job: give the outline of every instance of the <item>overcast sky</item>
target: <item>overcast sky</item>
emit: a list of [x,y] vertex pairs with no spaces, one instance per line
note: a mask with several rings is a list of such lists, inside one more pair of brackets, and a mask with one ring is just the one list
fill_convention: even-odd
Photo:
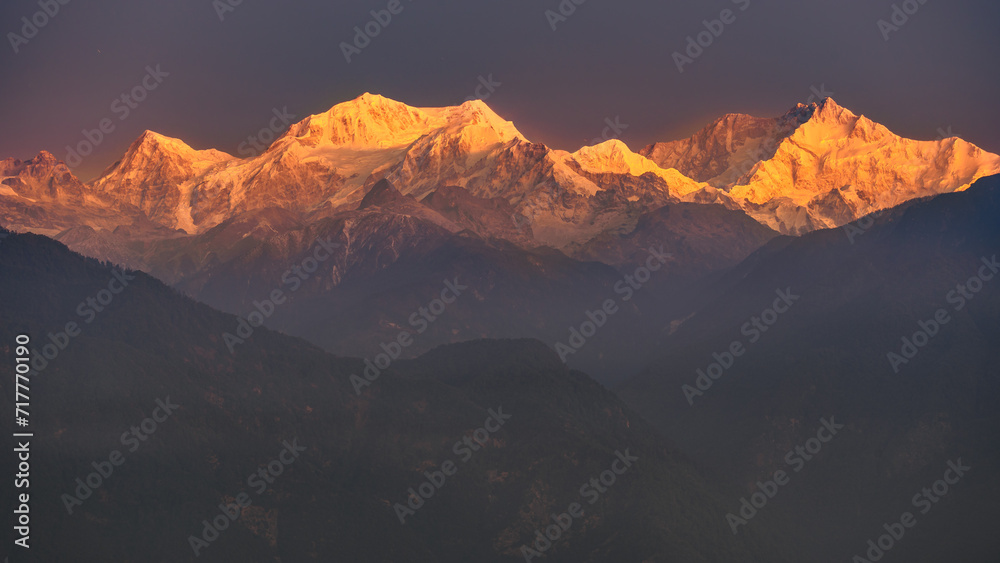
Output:
[[[114,127],[75,171],[87,180],[112,163],[145,128],[183,139],[196,148],[216,148],[235,154],[246,137],[269,125],[274,109],[286,108],[300,119],[368,91],[418,106],[454,105],[475,94],[481,78],[500,83],[485,101],[530,139],[572,151],[602,135],[608,118],[627,125],[620,136],[634,151],[651,142],[685,137],[727,111],[776,116],[820,91],[829,92],[840,103],[910,138],[934,139],[947,130],[995,152],[1000,152],[997,56],[1000,52],[1000,2],[929,0],[895,30],[880,31],[878,20],[892,21],[893,0],[676,0],[669,2],[606,0],[564,1],[565,19],[545,15],[559,12],[560,0],[402,0],[388,25],[369,25],[379,33],[347,63],[341,43],[355,41],[355,26],[364,27],[372,18],[370,10],[385,10],[391,1],[247,0],[219,14],[225,0],[70,0],[54,17],[40,16],[38,0],[4,0],[0,5],[0,26],[5,38],[0,57],[0,157],[30,158],[44,148],[62,158],[106,117]],[[713,25],[720,34],[680,73],[673,55],[728,8],[730,24]],[[167,74],[131,108],[113,101],[142,84],[150,64]],[[31,38],[21,17],[44,23]]]

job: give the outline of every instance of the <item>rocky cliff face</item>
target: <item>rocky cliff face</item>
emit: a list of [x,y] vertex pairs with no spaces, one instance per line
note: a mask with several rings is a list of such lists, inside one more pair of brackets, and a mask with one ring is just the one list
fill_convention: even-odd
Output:
[[10,159],[0,160],[0,222],[9,229],[35,232],[52,235],[73,227],[85,227],[99,229],[113,229],[120,225],[128,225],[144,219],[138,209],[90,190],[75,177],[67,166],[44,150],[36,157],[28,160]]
[[807,115],[801,112],[792,112],[780,118],[760,118],[742,114],[728,114],[715,121],[690,138],[675,141],[655,143],[642,149],[638,152],[663,168],[673,168],[696,181],[705,182],[717,188],[727,188],[750,170],[755,163],[772,157],[780,141],[793,131]]
[[234,157],[216,150],[195,150],[180,140],[164,136],[147,130],[130,146],[121,160],[113,165],[92,184],[93,190],[117,201],[138,207],[151,221],[170,227],[188,230],[193,229],[192,210],[196,195],[192,190],[193,184],[217,165],[233,161]]

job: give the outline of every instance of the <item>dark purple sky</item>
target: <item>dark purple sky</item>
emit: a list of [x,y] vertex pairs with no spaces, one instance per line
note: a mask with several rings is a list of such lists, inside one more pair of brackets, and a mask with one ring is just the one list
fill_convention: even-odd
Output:
[[[559,0],[401,0],[402,10],[349,65],[339,46],[372,18],[368,11],[384,9],[390,1],[244,0],[221,21],[211,0],[71,0],[15,53],[9,36],[40,10],[37,0],[4,0],[0,5],[4,44],[0,51],[0,157],[29,158],[44,148],[65,159],[67,145],[83,141],[82,129],[94,129],[106,117],[116,126],[76,170],[87,180],[112,163],[145,128],[181,138],[197,148],[213,147],[236,154],[241,141],[269,124],[273,108],[286,108],[300,119],[370,90],[415,106],[454,105],[474,94],[480,75],[502,83],[486,102],[533,140],[572,151],[601,135],[608,117],[629,125],[620,137],[635,150],[650,142],[685,137],[727,111],[776,116],[824,86],[841,104],[881,122],[899,134],[918,139],[935,139],[943,128],[995,152],[1000,151],[1000,75],[998,71],[1000,2],[929,0],[885,41],[876,21],[890,18],[894,1],[678,0],[670,2],[587,0],[553,30],[544,11],[559,9]],[[670,54],[684,50],[687,37],[704,30],[702,20],[718,18],[723,9],[733,9],[736,19],[680,74]],[[146,65],[158,65],[170,75],[124,118],[123,104],[112,110],[113,100],[142,83]]]

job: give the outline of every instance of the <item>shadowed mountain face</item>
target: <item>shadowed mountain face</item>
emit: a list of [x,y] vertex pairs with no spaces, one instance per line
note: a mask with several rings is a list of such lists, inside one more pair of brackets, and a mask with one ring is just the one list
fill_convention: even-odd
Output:
[[423,199],[423,203],[457,225],[463,228],[490,238],[503,239],[528,248],[537,246],[529,222],[519,223],[516,209],[503,198],[494,198],[488,199],[475,197],[462,188],[450,186],[446,186],[436,190]]
[[[531,244],[530,224],[515,224],[511,206],[501,199],[480,199],[457,187],[437,189],[419,203],[384,180],[373,187],[355,210],[318,213],[306,218],[284,209],[274,208],[245,213],[201,234],[145,243],[109,233],[98,238],[78,238],[79,230],[65,232],[58,238],[90,249],[89,243],[104,243],[104,256],[114,252],[199,301],[242,317],[264,308],[267,326],[304,338],[336,354],[379,354],[381,342],[392,342],[402,329],[421,331],[413,343],[400,352],[408,358],[441,344],[487,337],[499,338],[532,337],[553,344],[569,341],[571,328],[587,320],[586,314],[610,299],[620,299],[627,312],[611,320],[615,334],[597,334],[585,347],[568,358],[572,366],[585,367],[603,382],[617,382],[653,357],[655,340],[670,320],[690,314],[690,302],[674,298],[702,276],[732,266],[776,234],[739,212],[712,205],[679,204],[641,216],[630,234],[607,233],[579,250],[574,260],[553,249]],[[444,280],[469,288],[458,301],[439,314],[419,313],[445,289]],[[640,285],[623,281],[649,260],[651,248],[669,263]],[[275,289],[289,297],[272,308],[266,303]]]
[[728,114],[710,124],[690,138],[676,141],[655,143],[642,149],[639,153],[665,168],[673,168],[699,182],[705,182],[716,188],[724,189],[735,183],[758,162],[773,157],[779,144],[799,126],[812,118],[813,109],[807,106],[778,118],[763,118],[740,114]]
[[643,252],[651,246],[663,247],[665,252],[671,253],[675,261],[673,273],[691,281],[736,265],[778,234],[753,220],[741,211],[733,211],[718,205],[703,205],[688,203],[670,204],[641,216],[632,232],[625,234],[606,233],[589,241],[572,255],[577,258],[596,261],[617,266],[625,266],[640,262]]
[[[0,236],[0,351],[25,332],[33,338],[38,419],[32,475],[40,561],[76,561],[83,552],[97,561],[184,561],[198,553],[228,561],[621,561],[874,563],[890,549],[866,543],[903,526],[886,561],[995,563],[1000,385],[1000,263],[1000,158],[962,140],[910,141],[826,98],[771,120],[729,114],[689,139],[652,145],[637,154],[616,139],[570,153],[533,143],[479,100],[447,108],[417,108],[368,94],[294,124],[262,154],[242,159],[147,131],[99,178],[86,186],[48,152],[30,161],[0,160],[0,224],[29,234]],[[14,403],[12,362],[0,363],[0,397]],[[246,501],[242,516],[225,516],[230,503]],[[917,527],[897,523],[905,511],[916,513]],[[215,538],[208,525],[235,519]],[[110,263],[147,273],[120,273]]]
[[[983,540],[999,522],[989,506],[996,505],[997,442],[1000,359],[995,343],[1000,341],[1000,232],[1000,177],[989,177],[963,193],[939,196],[849,227],[773,241],[711,287],[715,297],[665,341],[663,357],[619,389],[623,398],[696,459],[751,493],[755,482],[788,467],[784,454],[815,435],[821,417],[835,416],[846,428],[815,457],[767,510],[783,517],[794,534],[815,539],[809,561],[845,561],[867,549],[864,542],[879,535],[880,527],[908,509],[917,514],[918,528],[893,550],[893,557],[908,561],[960,560],[983,562],[995,560],[996,548]],[[911,503],[911,497],[941,478],[948,461],[959,458],[974,469],[925,517]],[[777,299],[776,289],[793,294],[791,307]],[[727,356],[733,341],[742,343],[741,356]],[[788,312],[764,312],[776,305]]]
[[[9,235],[0,246],[0,316],[0,339],[9,344],[19,332],[32,335],[31,349],[44,350],[50,332],[62,348],[44,363],[39,354],[30,387],[36,406],[31,445],[32,549],[26,561],[186,561],[196,559],[252,561],[521,561],[535,534],[578,504],[583,510],[546,549],[546,561],[792,561],[777,551],[766,527],[734,539],[720,521],[729,492],[701,475],[607,391],[581,373],[568,370],[544,344],[530,341],[482,341],[440,348],[416,360],[397,362],[357,392],[351,374],[364,375],[363,361],[331,356],[301,341],[262,329],[232,355],[220,337],[237,319],[192,302],[142,273],[120,273],[34,235]],[[117,293],[98,311],[80,313],[77,305],[111,287]],[[217,535],[205,531],[207,521],[225,521],[228,504],[250,501]],[[13,371],[9,362],[0,367],[3,405],[13,404]],[[408,492],[430,480],[440,485],[407,513]],[[607,487],[588,483],[606,471]],[[14,506],[12,489],[4,492],[6,506]],[[0,534],[9,545],[13,531]]]

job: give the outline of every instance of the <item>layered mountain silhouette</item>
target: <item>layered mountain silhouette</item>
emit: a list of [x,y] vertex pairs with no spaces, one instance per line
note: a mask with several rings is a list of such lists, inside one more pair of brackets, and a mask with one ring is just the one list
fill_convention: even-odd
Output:
[[[359,396],[350,378],[366,369],[361,360],[331,356],[300,340],[260,329],[252,346],[233,356],[219,335],[238,320],[191,301],[143,273],[126,271],[127,287],[89,324],[73,315],[78,302],[101,291],[116,275],[111,267],[69,252],[63,245],[39,236],[10,234],[0,246],[0,289],[7,298],[0,300],[0,338],[11,343],[18,332],[38,335],[31,348],[42,348],[47,334],[62,332],[68,318],[75,318],[82,329],[31,378],[39,410],[33,412],[31,561],[194,561],[191,537],[203,538],[206,525],[245,492],[253,502],[198,552],[206,560],[276,561],[522,561],[523,550],[573,502],[585,506],[583,515],[546,548],[546,561],[602,561],[606,559],[710,561],[791,561],[770,529],[735,539],[715,523],[732,491],[707,478],[606,390],[580,372],[571,371],[542,343],[524,340],[482,341],[437,349],[416,360],[396,363]],[[133,452],[119,442],[122,432],[154,415],[158,400],[177,407]],[[449,461],[458,467],[411,515],[396,508],[409,502],[409,494]],[[630,462],[614,485],[581,498],[580,487],[610,468],[620,454]],[[247,478],[277,459],[289,443],[302,451],[261,489]],[[116,449],[126,459],[88,493],[79,485]],[[14,402],[13,371],[7,362],[0,391],[4,405]],[[493,416],[492,433],[479,445],[470,438]],[[4,489],[5,504],[14,507],[13,489]],[[9,526],[0,535],[10,545],[13,533]],[[84,497],[79,505],[63,498],[77,494]]]
[[[830,100],[795,107],[778,118],[726,115],[687,139],[652,144],[635,153],[617,139],[569,153],[532,142],[480,100],[446,108],[418,108],[367,93],[293,125],[259,156],[241,158],[147,131],[103,175],[85,184],[51,154],[0,161],[0,225],[15,232],[0,240],[0,339],[25,331],[42,343],[124,267],[136,280],[33,380],[45,401],[37,487],[49,492],[37,520],[62,539],[44,544],[45,560],[72,560],[76,552],[102,554],[100,560],[185,560],[192,555],[187,538],[245,487],[246,475],[275,457],[283,440],[299,439],[307,453],[208,550],[239,560],[512,561],[580,495],[580,487],[626,449],[641,458],[543,557],[552,561],[845,561],[867,557],[869,546],[954,462],[973,467],[893,547],[891,557],[904,561],[992,563],[1000,554],[994,538],[1000,389],[996,343],[1000,337],[1000,157],[960,139],[908,140]],[[67,515],[58,496],[113,447],[118,436],[167,394],[183,407],[74,515]],[[499,405],[513,417],[451,481],[401,526],[395,506]],[[782,469],[791,478],[752,515],[741,505]],[[815,438],[819,428],[840,430],[791,472],[787,453]],[[4,382],[0,392],[9,404],[14,391]],[[746,519],[734,534],[732,514]]]
[[[965,192],[944,195],[897,209],[849,228],[816,232],[797,239],[776,239],[711,285],[712,299],[663,342],[663,356],[617,390],[623,398],[696,460],[729,477],[749,494],[759,481],[786,467],[785,454],[815,435],[821,417],[835,416],[847,428],[806,466],[768,510],[785,516],[792,535],[811,538],[810,561],[846,561],[868,549],[865,545],[889,519],[914,508],[910,498],[941,477],[948,461],[959,458],[976,468],[924,518],[918,513],[920,531],[893,549],[892,557],[908,561],[988,561],[998,553],[985,539],[998,520],[988,507],[999,501],[994,483],[1000,463],[996,447],[1000,394],[997,343],[1000,339],[1000,175],[980,180]],[[778,288],[800,298],[763,333],[748,323],[772,306]],[[746,348],[720,377],[696,381],[736,340]]]
[[[316,235],[331,236],[344,246],[268,324],[338,353],[357,353],[356,344],[385,338],[447,278],[462,274],[477,286],[476,301],[464,304],[467,317],[448,327],[435,327],[411,355],[443,343],[487,336],[540,338],[549,343],[565,342],[585,311],[615,294],[616,283],[640,266],[652,247],[671,256],[670,266],[648,281],[648,291],[629,304],[629,320],[617,320],[632,337],[604,343],[600,333],[572,359],[605,381],[617,381],[650,359],[651,344],[691,313],[700,296],[699,279],[735,265],[780,232],[795,234],[851,222],[866,214],[940,192],[961,191],[981,175],[1000,171],[1000,158],[959,139],[923,142],[906,140],[826,99],[772,119],[728,115],[688,140],[653,145],[636,154],[618,139],[569,153],[533,143],[479,100],[448,108],[416,108],[376,95],[367,94],[294,124],[261,155],[243,160],[215,150],[195,150],[182,141],[147,131],[101,176],[85,186],[47,152],[28,162],[5,160],[0,212],[8,228],[51,235],[83,254],[149,272],[197,299],[234,314],[247,315],[309,251]],[[394,306],[370,307],[389,298]]]

